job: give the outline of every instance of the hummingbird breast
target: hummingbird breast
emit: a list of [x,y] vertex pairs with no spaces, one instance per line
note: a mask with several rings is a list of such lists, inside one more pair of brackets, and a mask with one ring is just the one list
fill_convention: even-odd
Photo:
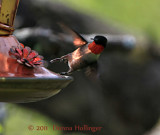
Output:
[[86,67],[87,66],[88,66],[93,63],[96,62],[99,56],[100,55],[97,55],[93,53],[89,50],[88,45],[83,45],[85,46],[82,46],[77,49],[73,52],[69,54],[68,64],[71,69],[75,70]]

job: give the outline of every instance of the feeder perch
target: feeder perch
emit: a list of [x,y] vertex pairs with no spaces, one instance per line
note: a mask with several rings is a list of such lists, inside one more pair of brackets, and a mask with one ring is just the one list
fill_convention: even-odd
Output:
[[41,100],[52,96],[56,94],[63,88],[67,86],[72,80],[72,78],[67,76],[62,76],[58,74],[54,73],[43,67],[29,68],[24,65],[19,64],[17,61],[9,56],[9,51],[12,46],[18,47],[20,45],[18,41],[15,36],[12,35],[13,30],[14,32],[13,24],[16,13],[17,7],[18,9],[19,0],[0,0],[0,102],[17,102],[15,103],[32,102]]

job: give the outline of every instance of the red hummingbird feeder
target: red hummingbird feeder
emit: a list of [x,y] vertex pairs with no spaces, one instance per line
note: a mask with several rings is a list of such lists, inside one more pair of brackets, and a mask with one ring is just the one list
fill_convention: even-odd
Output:
[[16,13],[17,7],[18,9],[19,0],[0,0],[0,102],[17,102],[15,103],[32,102],[41,100],[52,96],[56,94],[63,88],[67,86],[72,80],[72,78],[67,76],[62,76],[58,74],[52,72],[45,68],[40,66],[32,67],[27,67],[26,65],[18,63],[17,60],[12,58],[9,53],[10,49],[14,47],[17,48],[21,45],[20,44],[16,38],[16,37],[12,35],[13,30],[14,32],[13,24]]

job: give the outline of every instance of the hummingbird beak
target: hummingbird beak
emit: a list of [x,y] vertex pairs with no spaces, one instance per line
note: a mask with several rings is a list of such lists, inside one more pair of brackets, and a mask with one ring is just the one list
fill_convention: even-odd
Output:
[[91,40],[94,40],[94,38],[91,38]]

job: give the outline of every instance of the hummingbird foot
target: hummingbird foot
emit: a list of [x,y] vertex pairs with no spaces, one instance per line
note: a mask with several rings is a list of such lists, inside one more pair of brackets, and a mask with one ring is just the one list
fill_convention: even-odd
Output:
[[64,60],[60,58],[56,58],[52,60],[49,61],[52,63],[60,61],[61,62]]
[[60,75],[68,75],[72,74],[73,70],[70,69],[69,71],[65,72],[61,72]]
[[60,75],[68,75],[68,72],[61,72]]

